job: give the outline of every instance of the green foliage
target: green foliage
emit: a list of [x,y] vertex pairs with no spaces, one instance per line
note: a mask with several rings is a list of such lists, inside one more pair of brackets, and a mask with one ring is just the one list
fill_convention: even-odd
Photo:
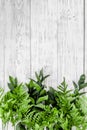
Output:
[[75,104],[73,101],[75,100],[75,96],[72,95],[74,94],[70,92],[72,91],[67,89],[68,85],[66,83],[64,78],[64,80],[61,84],[61,85],[58,86],[58,91],[55,92],[55,96],[57,103],[57,107],[59,111],[59,119],[58,121],[60,125],[59,129],[70,130],[71,130],[72,126],[76,126],[77,128],[81,127],[82,124],[84,124],[85,119],[81,112],[79,110],[76,106],[76,105],[79,101],[80,100],[76,100]]
[[2,108],[1,109],[2,99],[4,95],[4,91],[1,87],[0,89],[0,118],[2,118],[3,109]]
[[46,85],[45,86],[44,81],[49,75],[44,76],[43,72],[43,68],[41,71],[40,69],[39,75],[36,71],[35,73],[36,77],[36,80],[32,79],[30,79],[29,83],[27,83],[25,84],[28,89],[28,92],[30,96],[31,97],[35,100],[35,103],[39,97],[46,96],[47,94],[46,89],[45,91]]
[[25,125],[23,125],[20,121],[16,126],[16,130],[26,130]]
[[37,130],[36,127],[36,125],[38,125],[38,129],[39,129],[43,130],[45,127],[49,128],[53,128],[53,127],[56,122],[57,117],[58,119],[58,110],[55,108],[50,108],[50,106],[45,106],[43,110],[39,110],[35,109],[30,112],[27,116],[26,119],[23,120],[23,123],[26,124],[26,125],[28,129],[29,130],[34,129],[32,130]]
[[12,91],[18,86],[18,82],[17,78],[13,78],[12,76],[9,76],[9,81],[8,86],[10,90],[11,91]]
[[[1,100],[0,105],[1,113],[1,117],[4,124],[5,122],[5,124],[10,121],[11,123],[12,121],[13,126],[16,122],[20,121],[27,111],[29,107],[29,105],[28,105],[30,101],[29,96],[25,89],[24,88],[23,84],[21,83],[22,84],[17,84],[17,87],[16,85],[16,81],[14,84],[15,88],[13,90],[12,88],[10,92],[9,90],[6,94],[5,93]],[[11,77],[12,80],[16,80],[15,79]],[[13,85],[11,84],[12,82],[12,81],[8,84]]]
[[87,82],[85,82],[86,77],[85,76],[84,74],[80,76],[78,83],[75,83],[73,80],[73,84],[75,89],[74,93],[77,95],[82,95],[86,92],[80,92],[81,89],[82,91],[82,89],[87,87]]
[[0,88],[0,103],[2,98],[2,97],[4,93],[4,92],[3,88]]
[[85,75],[81,75],[78,82],[76,84],[73,80],[74,90],[69,90],[66,82],[64,77],[63,82],[55,89],[52,87],[49,88],[49,90],[46,90],[45,80],[49,75],[44,76],[43,72],[43,68],[39,73],[35,72],[36,80],[32,79],[29,80],[29,82],[24,84],[22,83],[19,84],[17,78],[13,78],[12,76],[9,76],[9,81],[8,86],[10,90],[4,94],[3,89],[0,89],[0,117],[5,125],[7,122],[11,122],[14,126],[16,123],[16,130],[44,130],[45,127],[46,129],[47,130],[71,130],[72,127],[75,126],[77,130],[86,130],[87,128],[87,97],[85,96],[85,92],[80,91],[86,87],[87,87],[87,83],[85,81],[86,78]]

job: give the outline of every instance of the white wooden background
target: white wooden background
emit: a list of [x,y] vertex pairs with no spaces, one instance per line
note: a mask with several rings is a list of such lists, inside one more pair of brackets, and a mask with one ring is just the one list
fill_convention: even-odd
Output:
[[[50,78],[47,80],[47,84],[56,87],[62,80],[62,79],[64,75],[71,86],[71,80],[77,80],[80,74],[85,73],[87,74],[87,51],[86,53],[87,46],[86,42],[87,42],[87,0],[0,0],[0,86],[4,87],[6,91],[8,90],[7,85],[8,77],[9,75],[16,76],[18,77],[19,81],[27,81],[27,80],[30,76],[34,77],[34,72],[37,71],[43,67],[45,72],[48,74],[51,74]],[[13,130],[13,129],[10,124],[4,129],[0,124],[0,130]]]

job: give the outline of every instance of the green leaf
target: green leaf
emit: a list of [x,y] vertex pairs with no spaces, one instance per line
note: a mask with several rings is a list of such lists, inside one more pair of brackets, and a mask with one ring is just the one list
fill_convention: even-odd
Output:
[[40,130],[40,128],[38,124],[35,124],[35,130]]
[[42,82],[43,81],[51,75],[46,75],[46,76],[42,78]]
[[26,130],[25,126],[20,123],[19,122],[16,126],[16,130]]
[[40,96],[46,94],[46,90],[42,89],[40,92]]
[[79,93],[79,95],[83,95],[87,93],[87,92],[83,92]]
[[81,84],[79,87],[79,91],[80,90],[84,88],[87,87],[87,83],[83,83],[85,84]]
[[86,78],[84,74],[82,75],[81,75],[79,80],[78,83],[79,87],[80,85],[85,83],[85,78]]
[[11,76],[9,76],[9,80],[14,86],[14,78]]
[[78,86],[73,80],[73,84],[75,88],[75,89],[79,87]]
[[42,109],[45,109],[45,105],[44,105],[40,103],[40,104],[35,105],[35,107]]
[[12,76],[9,76],[9,81],[8,86],[11,91],[15,90],[13,89],[16,88],[18,83],[17,78],[13,78]]
[[40,78],[38,74],[37,73],[36,71],[35,74],[35,75],[38,81],[40,81]]
[[36,104],[37,102],[37,104],[42,102],[46,100],[48,100],[48,95],[41,97],[37,100]]
[[33,105],[34,103],[35,105],[35,101],[34,98],[30,97],[29,97]]
[[8,86],[11,91],[15,90],[14,89],[14,86],[10,83],[8,83]]
[[30,86],[32,89],[32,87],[36,89],[38,91],[42,90],[41,89],[41,87],[35,82],[31,80],[30,82]]
[[43,67],[40,71],[40,76],[44,77],[43,76]]
[[0,88],[0,99],[1,99],[4,93],[4,92],[3,88]]

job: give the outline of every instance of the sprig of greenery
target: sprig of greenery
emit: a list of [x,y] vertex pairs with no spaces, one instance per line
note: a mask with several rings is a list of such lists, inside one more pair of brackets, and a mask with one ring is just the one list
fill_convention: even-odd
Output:
[[87,86],[87,82],[85,82],[86,78],[87,77],[83,74],[82,74],[79,79],[78,82],[79,83],[75,83],[73,80],[74,89],[75,87],[74,93],[77,95],[82,95],[86,93],[87,92],[80,92],[81,90],[86,88]]
[[46,129],[47,130],[71,130],[72,126],[75,126],[77,130],[86,130],[87,126],[87,97],[85,96],[85,92],[80,91],[86,87],[87,87],[87,83],[85,82],[86,78],[85,75],[81,75],[78,82],[76,84],[73,80],[74,90],[69,90],[66,82],[64,78],[62,83],[55,89],[52,87],[49,88],[49,90],[46,90],[46,85],[44,81],[49,75],[44,76],[43,72],[43,68],[39,73],[35,72],[36,80],[32,79],[30,79],[28,83],[23,84],[18,82],[17,78],[13,78],[12,76],[9,76],[9,81],[8,86],[10,90],[4,94],[3,89],[0,89],[0,117],[5,125],[7,122],[11,122],[14,126],[16,123],[16,130],[44,130],[45,127]]
[[[23,84],[21,83],[22,84],[17,84],[15,81],[14,84],[15,88],[13,90],[13,87],[10,87],[10,91],[9,91],[5,94],[4,95],[1,100],[0,107],[1,111],[2,109],[1,114],[2,116],[1,117],[4,124],[5,122],[5,124],[10,121],[11,123],[12,121],[13,126],[16,122],[20,121],[27,111],[29,107],[29,105],[28,105],[30,101],[29,96],[25,89],[24,88]],[[10,82],[9,85],[12,86],[13,84],[13,83],[12,81],[16,80],[10,76],[9,78]]]

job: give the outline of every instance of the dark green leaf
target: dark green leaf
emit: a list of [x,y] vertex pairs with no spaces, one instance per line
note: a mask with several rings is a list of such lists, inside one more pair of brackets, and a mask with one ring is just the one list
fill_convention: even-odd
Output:
[[83,83],[85,84],[81,84],[79,87],[79,91],[80,90],[87,87],[87,83]]
[[16,130],[26,130],[25,126],[20,123],[19,122],[16,126]]
[[75,88],[75,89],[79,87],[78,86],[73,80],[73,84]]
[[85,83],[85,75],[83,75],[85,74],[81,75],[79,81],[78,82],[79,87],[80,85]]
[[14,90],[14,86],[12,84],[8,83],[8,86],[11,91],[13,91]]

